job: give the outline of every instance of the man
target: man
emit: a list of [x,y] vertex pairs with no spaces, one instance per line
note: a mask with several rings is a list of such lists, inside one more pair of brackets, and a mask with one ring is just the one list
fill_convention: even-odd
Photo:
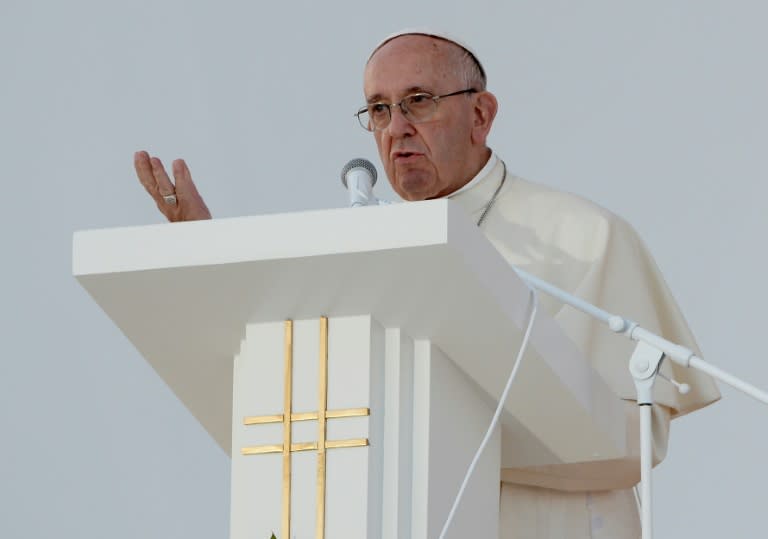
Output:
[[[384,40],[369,57],[364,76],[365,106],[357,114],[363,127],[372,131],[389,180],[397,194],[408,201],[449,197],[462,206],[509,262],[607,310],[627,316],[654,332],[696,350],[695,342],[648,252],[628,225],[610,212],[578,197],[537,186],[511,175],[503,161],[485,144],[498,108],[497,100],[487,89],[484,68],[466,46],[445,35],[425,31],[403,31]],[[501,538],[636,538],[640,536],[638,512],[632,487],[639,479],[639,455],[619,461],[501,470]],[[633,343],[611,333],[583,315],[542,296],[542,306],[554,316],[620,398],[626,400],[629,446],[638,453],[638,417],[634,387],[626,366]],[[139,151],[134,159],[138,177],[165,216],[172,221],[210,218],[210,213],[195,188],[184,161],[173,162],[174,187],[159,160]],[[665,456],[669,419],[709,404],[720,396],[709,378],[664,363],[664,374],[692,385],[693,392],[680,396],[669,383],[658,383],[654,413],[655,457],[658,462]]]

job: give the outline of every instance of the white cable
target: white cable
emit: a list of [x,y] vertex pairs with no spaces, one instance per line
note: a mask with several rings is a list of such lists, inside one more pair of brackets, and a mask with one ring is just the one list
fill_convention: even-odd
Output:
[[532,308],[528,323],[516,360],[504,389],[499,399],[498,405],[485,436],[482,441],[469,466],[438,539],[444,539],[446,533],[453,519],[467,485],[481,456],[485,449],[498,423],[514,379],[516,375],[527,347],[530,336],[536,316],[538,307],[538,297],[535,289],[529,288],[532,299]]

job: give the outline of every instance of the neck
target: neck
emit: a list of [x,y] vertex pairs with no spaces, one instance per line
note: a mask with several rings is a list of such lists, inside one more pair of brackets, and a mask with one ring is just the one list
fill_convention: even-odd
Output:
[[439,199],[457,191],[469,183],[482,169],[486,164],[490,158],[492,153],[490,148],[484,146],[476,158],[471,159],[467,169],[460,180],[441,191],[436,195],[427,199]]

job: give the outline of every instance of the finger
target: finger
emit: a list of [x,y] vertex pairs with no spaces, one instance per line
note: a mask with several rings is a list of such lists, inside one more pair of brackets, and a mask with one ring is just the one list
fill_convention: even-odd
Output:
[[174,194],[175,190],[174,186],[167,174],[163,165],[160,159],[156,157],[150,157],[151,170],[157,186],[157,195],[155,198],[156,204],[161,213],[171,222],[180,220],[179,206],[178,202],[174,203],[170,203],[165,200],[166,196]]
[[191,173],[184,160],[182,159],[177,159],[172,164],[172,168],[175,181],[177,194],[184,198],[191,197],[199,197],[196,187],[191,177]]
[[183,159],[177,159],[172,164],[172,169],[176,184],[176,192],[181,206],[182,218],[186,220],[211,219],[211,215],[204,201],[200,195],[192,179],[190,170]]
[[175,187],[168,176],[160,159],[156,157],[151,157],[150,160],[152,172],[157,184],[158,189],[161,196],[166,196],[175,193]]
[[134,166],[138,179],[147,192],[157,201],[160,197],[158,191],[158,187],[153,173],[149,155],[146,151],[139,151],[134,154]]

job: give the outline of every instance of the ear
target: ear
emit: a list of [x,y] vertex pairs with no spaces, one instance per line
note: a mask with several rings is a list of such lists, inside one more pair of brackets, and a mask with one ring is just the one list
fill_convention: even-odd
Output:
[[475,95],[474,104],[474,112],[472,129],[471,134],[472,143],[476,145],[485,145],[487,137],[489,133],[498,109],[498,102],[495,96],[490,92],[484,91]]

